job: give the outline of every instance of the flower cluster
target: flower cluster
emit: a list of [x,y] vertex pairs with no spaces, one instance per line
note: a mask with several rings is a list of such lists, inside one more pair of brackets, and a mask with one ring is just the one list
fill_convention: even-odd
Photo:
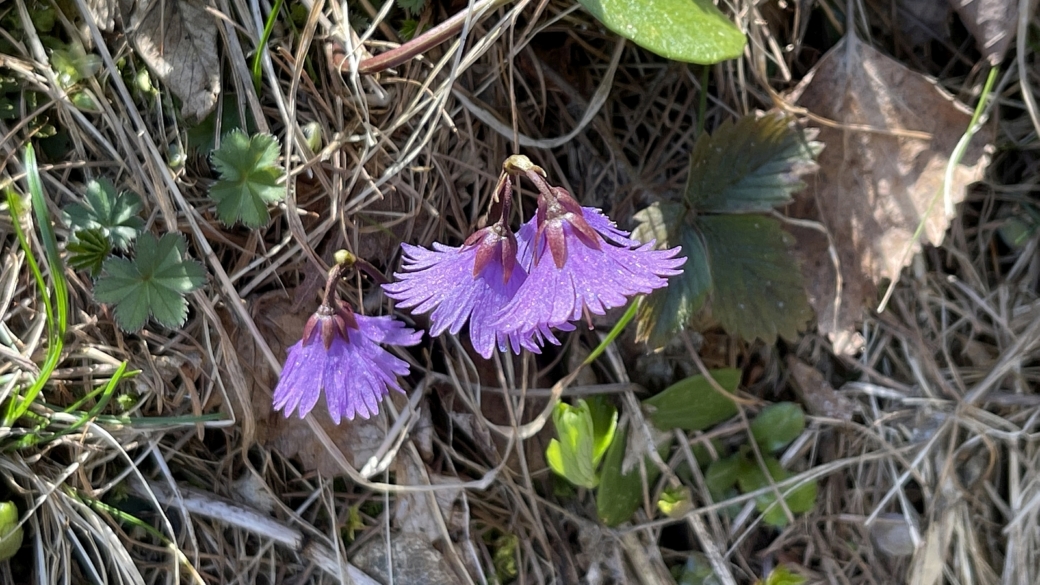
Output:
[[[470,340],[478,353],[488,359],[496,347],[501,351],[526,349],[537,353],[544,342],[559,344],[552,330],[572,331],[574,321],[624,305],[629,297],[666,286],[668,276],[679,274],[686,258],[676,257],[681,249],[654,250],[653,242],[644,245],[630,238],[596,208],[582,206],[564,189],[547,184],[544,171],[524,156],[516,155],[507,160],[495,194],[502,213],[496,223],[473,234],[459,248],[435,244],[432,250],[405,244],[402,271],[394,275],[399,281],[383,286],[389,296],[416,313],[430,313],[431,334],[438,335],[446,331],[456,335],[468,321]],[[513,174],[530,178],[539,191],[537,213],[514,234],[509,226]]]
[[[554,332],[574,330],[574,322],[625,304],[630,297],[664,287],[669,276],[680,274],[685,258],[677,256],[681,248],[655,251],[653,242],[644,244],[632,239],[596,208],[581,206],[565,189],[547,184],[543,170],[519,155],[508,158],[493,197],[499,213],[495,223],[472,234],[459,248],[437,244],[431,249],[403,244],[404,258],[397,282],[382,285],[389,296],[416,313],[430,313],[431,335],[458,334],[467,323],[473,348],[486,359],[496,350],[520,353],[522,348],[537,353],[545,343],[559,344]],[[403,392],[396,378],[408,374],[408,364],[385,350],[381,345],[411,346],[419,343],[422,334],[389,317],[359,316],[336,298],[335,286],[344,269],[355,264],[379,279],[377,271],[345,252],[330,273],[322,305],[307,322],[301,340],[289,348],[286,363],[274,394],[274,407],[288,416],[297,411],[302,418],[312,410],[323,392],[333,421],[367,418],[377,413],[381,399],[392,389]],[[537,213],[515,233],[509,228],[514,176],[526,176],[538,189]]]

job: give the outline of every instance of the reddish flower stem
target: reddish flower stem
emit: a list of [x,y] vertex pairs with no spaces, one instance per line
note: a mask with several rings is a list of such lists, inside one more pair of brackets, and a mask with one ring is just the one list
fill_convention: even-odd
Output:
[[[371,74],[380,72],[390,68],[396,67],[444,42],[461,31],[469,14],[481,15],[486,11],[492,10],[511,0],[479,0],[473,7],[472,13],[467,10],[460,11],[440,24],[417,37],[395,48],[375,56],[364,59],[358,64],[358,74]],[[341,65],[341,72],[349,61],[345,59]]]

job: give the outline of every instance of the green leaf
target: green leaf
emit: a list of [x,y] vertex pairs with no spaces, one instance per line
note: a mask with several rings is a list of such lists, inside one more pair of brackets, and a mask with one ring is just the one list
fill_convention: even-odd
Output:
[[51,55],[51,63],[56,75],[56,79],[63,88],[67,89],[79,81],[92,76],[100,70],[103,63],[100,56],[86,53],[84,47],[78,42],[69,43],[64,49],[55,49]]
[[780,565],[773,569],[764,581],[758,582],[762,585],[802,585],[807,582],[807,578],[801,575],[795,573],[789,569],[784,565]]
[[422,11],[426,4],[426,0],[397,0],[397,5],[410,15],[413,16],[417,15]]
[[559,440],[552,439],[546,451],[546,459],[551,469],[577,486],[592,488],[597,485],[596,466],[598,462],[595,457],[596,444],[595,425],[588,403],[580,399],[575,407],[562,402],[557,405],[553,412],[553,421]]
[[145,233],[138,239],[134,261],[115,257],[107,259],[103,265],[104,274],[97,281],[94,291],[95,298],[100,302],[114,304],[116,321],[123,330],[133,332],[141,329],[150,315],[161,324],[170,328],[177,328],[185,323],[188,307],[184,295],[199,288],[205,283],[206,275],[205,269],[198,263],[186,258],[186,244],[179,234],[169,233],[157,240],[151,233]]
[[0,502],[0,563],[13,557],[17,552],[21,545],[23,540],[23,528],[18,525],[19,516],[17,506],[10,501]]
[[517,535],[513,534],[503,534],[494,540],[492,544],[493,552],[493,565],[495,568],[495,574],[498,578],[498,583],[505,583],[514,580],[519,573],[517,565],[517,554],[519,547],[519,539]]
[[584,7],[610,30],[642,47],[666,58],[680,61],[707,65],[739,57],[743,52],[746,41],[744,34],[709,0],[578,0]]
[[251,137],[240,130],[234,130],[224,136],[221,146],[211,154],[212,163],[222,177],[210,187],[210,196],[217,204],[217,215],[226,226],[239,222],[250,228],[256,228],[266,225],[270,219],[268,204],[281,200],[284,194],[284,187],[278,184],[285,173],[277,163],[279,149],[277,139],[271,134],[257,134]]
[[399,28],[399,33],[403,41],[412,40],[420,31],[420,22],[417,20],[409,18],[404,20]]
[[708,466],[705,472],[705,483],[713,500],[718,501],[726,499],[726,495],[736,484],[744,458],[739,454],[735,454],[715,461]]
[[[250,132],[255,130],[255,122],[248,109],[239,109],[238,104],[238,96],[232,92],[222,92],[221,106],[215,109],[196,125],[191,127],[187,133],[187,150],[195,152],[208,153],[214,150],[216,139],[221,133],[227,133],[233,130],[240,129]],[[304,20],[306,20],[306,8],[305,13]]]
[[671,518],[679,518],[683,516],[693,508],[690,488],[683,486],[677,487],[669,487],[663,490],[661,495],[657,503],[657,507],[662,513]]
[[672,203],[655,203],[634,215],[638,224],[632,236],[644,242],[656,240],[659,250],[680,245],[687,260],[680,275],[670,277],[669,286],[656,290],[649,295],[642,297],[637,315],[637,341],[644,341],[652,347],[664,347],[674,335],[691,322],[704,305],[712,286],[707,254],[700,237],[689,223],[685,221],[688,211],[683,205]]
[[125,250],[145,225],[143,220],[138,216],[142,208],[140,198],[133,192],[125,191],[117,194],[115,186],[108,178],[102,178],[88,182],[84,202],[69,205],[65,211],[66,221],[71,231],[76,232],[84,230],[99,229],[115,248]]
[[710,561],[707,556],[702,553],[697,552],[693,552],[688,555],[685,565],[681,569],[677,577],[677,585],[721,585],[721,580],[715,575]]
[[586,403],[593,423],[593,468],[597,467],[605,454],[615,435],[618,421],[618,411],[605,396],[600,395],[591,397]]
[[799,177],[816,169],[815,157],[822,149],[822,144],[811,140],[806,132],[796,129],[788,118],[782,115],[771,115],[759,118],[749,115],[736,122],[726,121],[712,135],[702,134],[694,145],[685,193],[686,199],[696,210],[723,213],[756,211],[765,212],[790,202],[791,194],[804,188],[805,184]]
[[714,289],[711,299],[711,314],[728,332],[750,340],[758,338],[768,343],[774,342],[778,335],[793,340],[814,314],[807,300],[798,264],[787,251],[792,238],[782,230],[777,220],[759,215],[717,215],[697,217],[710,259]]
[[89,229],[76,231],[73,238],[66,246],[70,254],[68,260],[69,265],[78,270],[88,270],[92,277],[96,277],[102,268],[102,264],[112,251],[111,243],[101,228],[93,228]]
[[[598,489],[596,495],[597,513],[601,521],[608,526],[615,526],[629,519],[643,501],[643,483],[638,464],[631,465],[630,469],[624,469],[626,452],[628,445],[628,425],[624,425],[615,435],[615,439],[610,445],[605,456]],[[647,483],[652,486],[660,476],[660,471],[647,456],[644,460]],[[657,446],[659,456],[666,457],[670,444],[670,440]]]
[[[658,394],[642,402],[650,420],[657,429],[667,431],[676,428],[687,430],[703,430],[728,419],[737,413],[737,407],[732,398],[724,395],[714,389],[709,380],[698,374],[679,381]],[[710,372],[715,381],[729,393],[735,392],[740,381],[741,373],[739,369],[717,369]]]
[[[739,472],[738,483],[742,492],[748,493],[790,478],[792,474],[783,468],[777,459],[766,456],[763,460],[771,478],[767,478],[760,466],[748,460],[746,465],[742,465]],[[811,481],[796,488],[783,498],[787,506],[795,514],[807,512],[813,508],[817,494],[817,482]],[[762,519],[766,524],[777,527],[785,526],[788,520],[783,507],[778,504],[775,493],[770,491],[756,498],[756,509],[764,514]],[[779,488],[781,495],[789,488]]]
[[776,452],[783,448],[799,436],[805,428],[805,415],[800,405],[789,402],[781,402],[769,406],[762,410],[750,425],[750,429],[757,443],[767,452]]

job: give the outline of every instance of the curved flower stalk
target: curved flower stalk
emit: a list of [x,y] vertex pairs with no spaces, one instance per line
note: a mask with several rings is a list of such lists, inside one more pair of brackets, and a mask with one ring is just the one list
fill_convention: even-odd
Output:
[[323,303],[306,324],[301,340],[289,348],[287,358],[274,394],[274,409],[284,411],[286,418],[297,410],[301,419],[312,410],[323,391],[331,418],[338,425],[343,417],[352,421],[356,415],[366,419],[378,412],[381,400],[393,389],[403,393],[396,377],[407,375],[409,368],[407,363],[386,351],[380,344],[404,346],[416,345],[421,340],[422,332],[413,330],[391,317],[370,317],[354,314],[350,307],[336,299],[335,284],[348,263],[338,263],[330,272]]

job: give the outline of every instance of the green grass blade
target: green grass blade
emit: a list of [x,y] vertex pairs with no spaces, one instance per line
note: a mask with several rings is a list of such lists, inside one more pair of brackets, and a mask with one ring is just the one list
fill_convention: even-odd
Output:
[[266,20],[263,32],[257,46],[252,65],[252,75],[255,90],[259,93],[261,84],[262,69],[262,59],[263,55],[266,50],[266,46],[272,33],[276,18],[280,11],[283,4],[283,0],[276,0],[271,12]]
[[626,325],[633,319],[636,314],[638,305],[637,299],[630,302],[629,307],[618,322],[596,348],[593,350],[582,364],[582,366],[588,365],[595,361],[605,350],[621,333]]
[[22,232],[19,220],[22,210],[20,197],[12,190],[7,190],[7,198],[17,237],[24,252],[40,293],[48,323],[48,350],[39,376],[22,397],[14,395],[8,403],[3,421],[3,426],[9,426],[26,413],[59,363],[62,351],[68,316],[68,295],[63,264],[45,200],[34,150],[31,145],[26,145],[24,162],[31,200],[44,247],[54,293],[53,301],[39,266],[36,262],[26,234]]

